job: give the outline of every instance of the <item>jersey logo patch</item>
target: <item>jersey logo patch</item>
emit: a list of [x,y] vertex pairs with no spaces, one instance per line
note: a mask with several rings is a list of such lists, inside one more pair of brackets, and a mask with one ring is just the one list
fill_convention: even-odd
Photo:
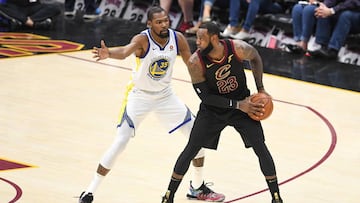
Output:
[[155,80],[159,80],[164,77],[165,77],[167,71],[169,67],[169,61],[165,58],[160,58],[158,59],[157,59],[153,62],[150,64],[149,71],[148,75],[153,79]]
[[215,72],[215,76],[216,80],[222,80],[224,79],[230,75],[230,70],[231,66],[230,64],[226,64],[222,66]]

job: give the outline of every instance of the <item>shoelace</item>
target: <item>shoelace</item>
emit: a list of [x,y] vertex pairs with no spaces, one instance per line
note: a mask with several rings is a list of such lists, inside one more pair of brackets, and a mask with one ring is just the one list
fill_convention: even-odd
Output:
[[202,190],[204,194],[209,194],[214,192],[207,186],[210,186],[215,185],[211,182],[209,182],[204,184],[198,189],[201,189]]

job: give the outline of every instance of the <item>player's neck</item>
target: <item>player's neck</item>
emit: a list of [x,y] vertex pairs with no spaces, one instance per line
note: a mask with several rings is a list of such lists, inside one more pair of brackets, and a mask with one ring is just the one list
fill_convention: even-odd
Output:
[[162,47],[164,47],[168,42],[169,38],[165,38],[155,37],[157,38],[153,38],[155,42],[161,46]]
[[162,47],[163,47],[168,43],[169,37],[164,38],[160,37],[155,34],[151,32],[150,33],[150,34],[152,38],[156,43]]
[[225,55],[224,50],[224,46],[219,41],[219,44],[213,47],[213,49],[208,55],[213,61],[217,61],[218,62],[223,60],[221,59],[223,59]]

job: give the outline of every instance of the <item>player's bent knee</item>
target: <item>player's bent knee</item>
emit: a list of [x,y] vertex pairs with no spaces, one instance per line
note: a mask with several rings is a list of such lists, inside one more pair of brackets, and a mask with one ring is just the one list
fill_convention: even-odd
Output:
[[194,159],[197,159],[204,158],[205,154],[205,149],[203,148],[201,148],[197,154]]

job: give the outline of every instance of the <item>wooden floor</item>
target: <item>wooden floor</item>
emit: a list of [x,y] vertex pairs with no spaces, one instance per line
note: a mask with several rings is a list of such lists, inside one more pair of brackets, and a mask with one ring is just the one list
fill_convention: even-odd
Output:
[[[61,54],[49,54],[26,57],[0,59],[0,156],[0,169],[0,202],[43,203],[75,203],[81,191],[87,187],[93,175],[100,158],[114,138],[118,115],[127,81],[130,76],[132,57],[122,61],[108,60],[97,63],[93,61],[90,51],[80,51]],[[275,108],[272,116],[263,122],[267,143],[276,163],[281,192],[286,203],[355,203],[359,202],[360,132],[360,94],[356,92],[313,84],[271,75],[264,74],[265,87],[275,100]],[[161,195],[165,192],[175,160],[186,143],[186,139],[179,134],[168,134],[151,114],[142,124],[111,172],[105,179],[95,195],[95,203],[100,202],[151,203],[160,202]],[[205,175],[206,181],[213,182],[212,189],[225,193],[227,202],[270,203],[270,195],[266,190],[266,185],[259,168],[257,159],[251,149],[245,149],[240,138],[232,128],[226,128],[222,135],[218,151],[207,151]],[[197,111],[199,101],[191,86],[187,72],[181,60],[177,60],[173,84],[175,91],[193,111]],[[191,167],[176,196],[176,203],[195,202],[186,199],[185,195],[192,175]],[[248,75],[249,85],[254,93],[252,76]],[[11,169],[11,165],[30,166],[20,169]]]

